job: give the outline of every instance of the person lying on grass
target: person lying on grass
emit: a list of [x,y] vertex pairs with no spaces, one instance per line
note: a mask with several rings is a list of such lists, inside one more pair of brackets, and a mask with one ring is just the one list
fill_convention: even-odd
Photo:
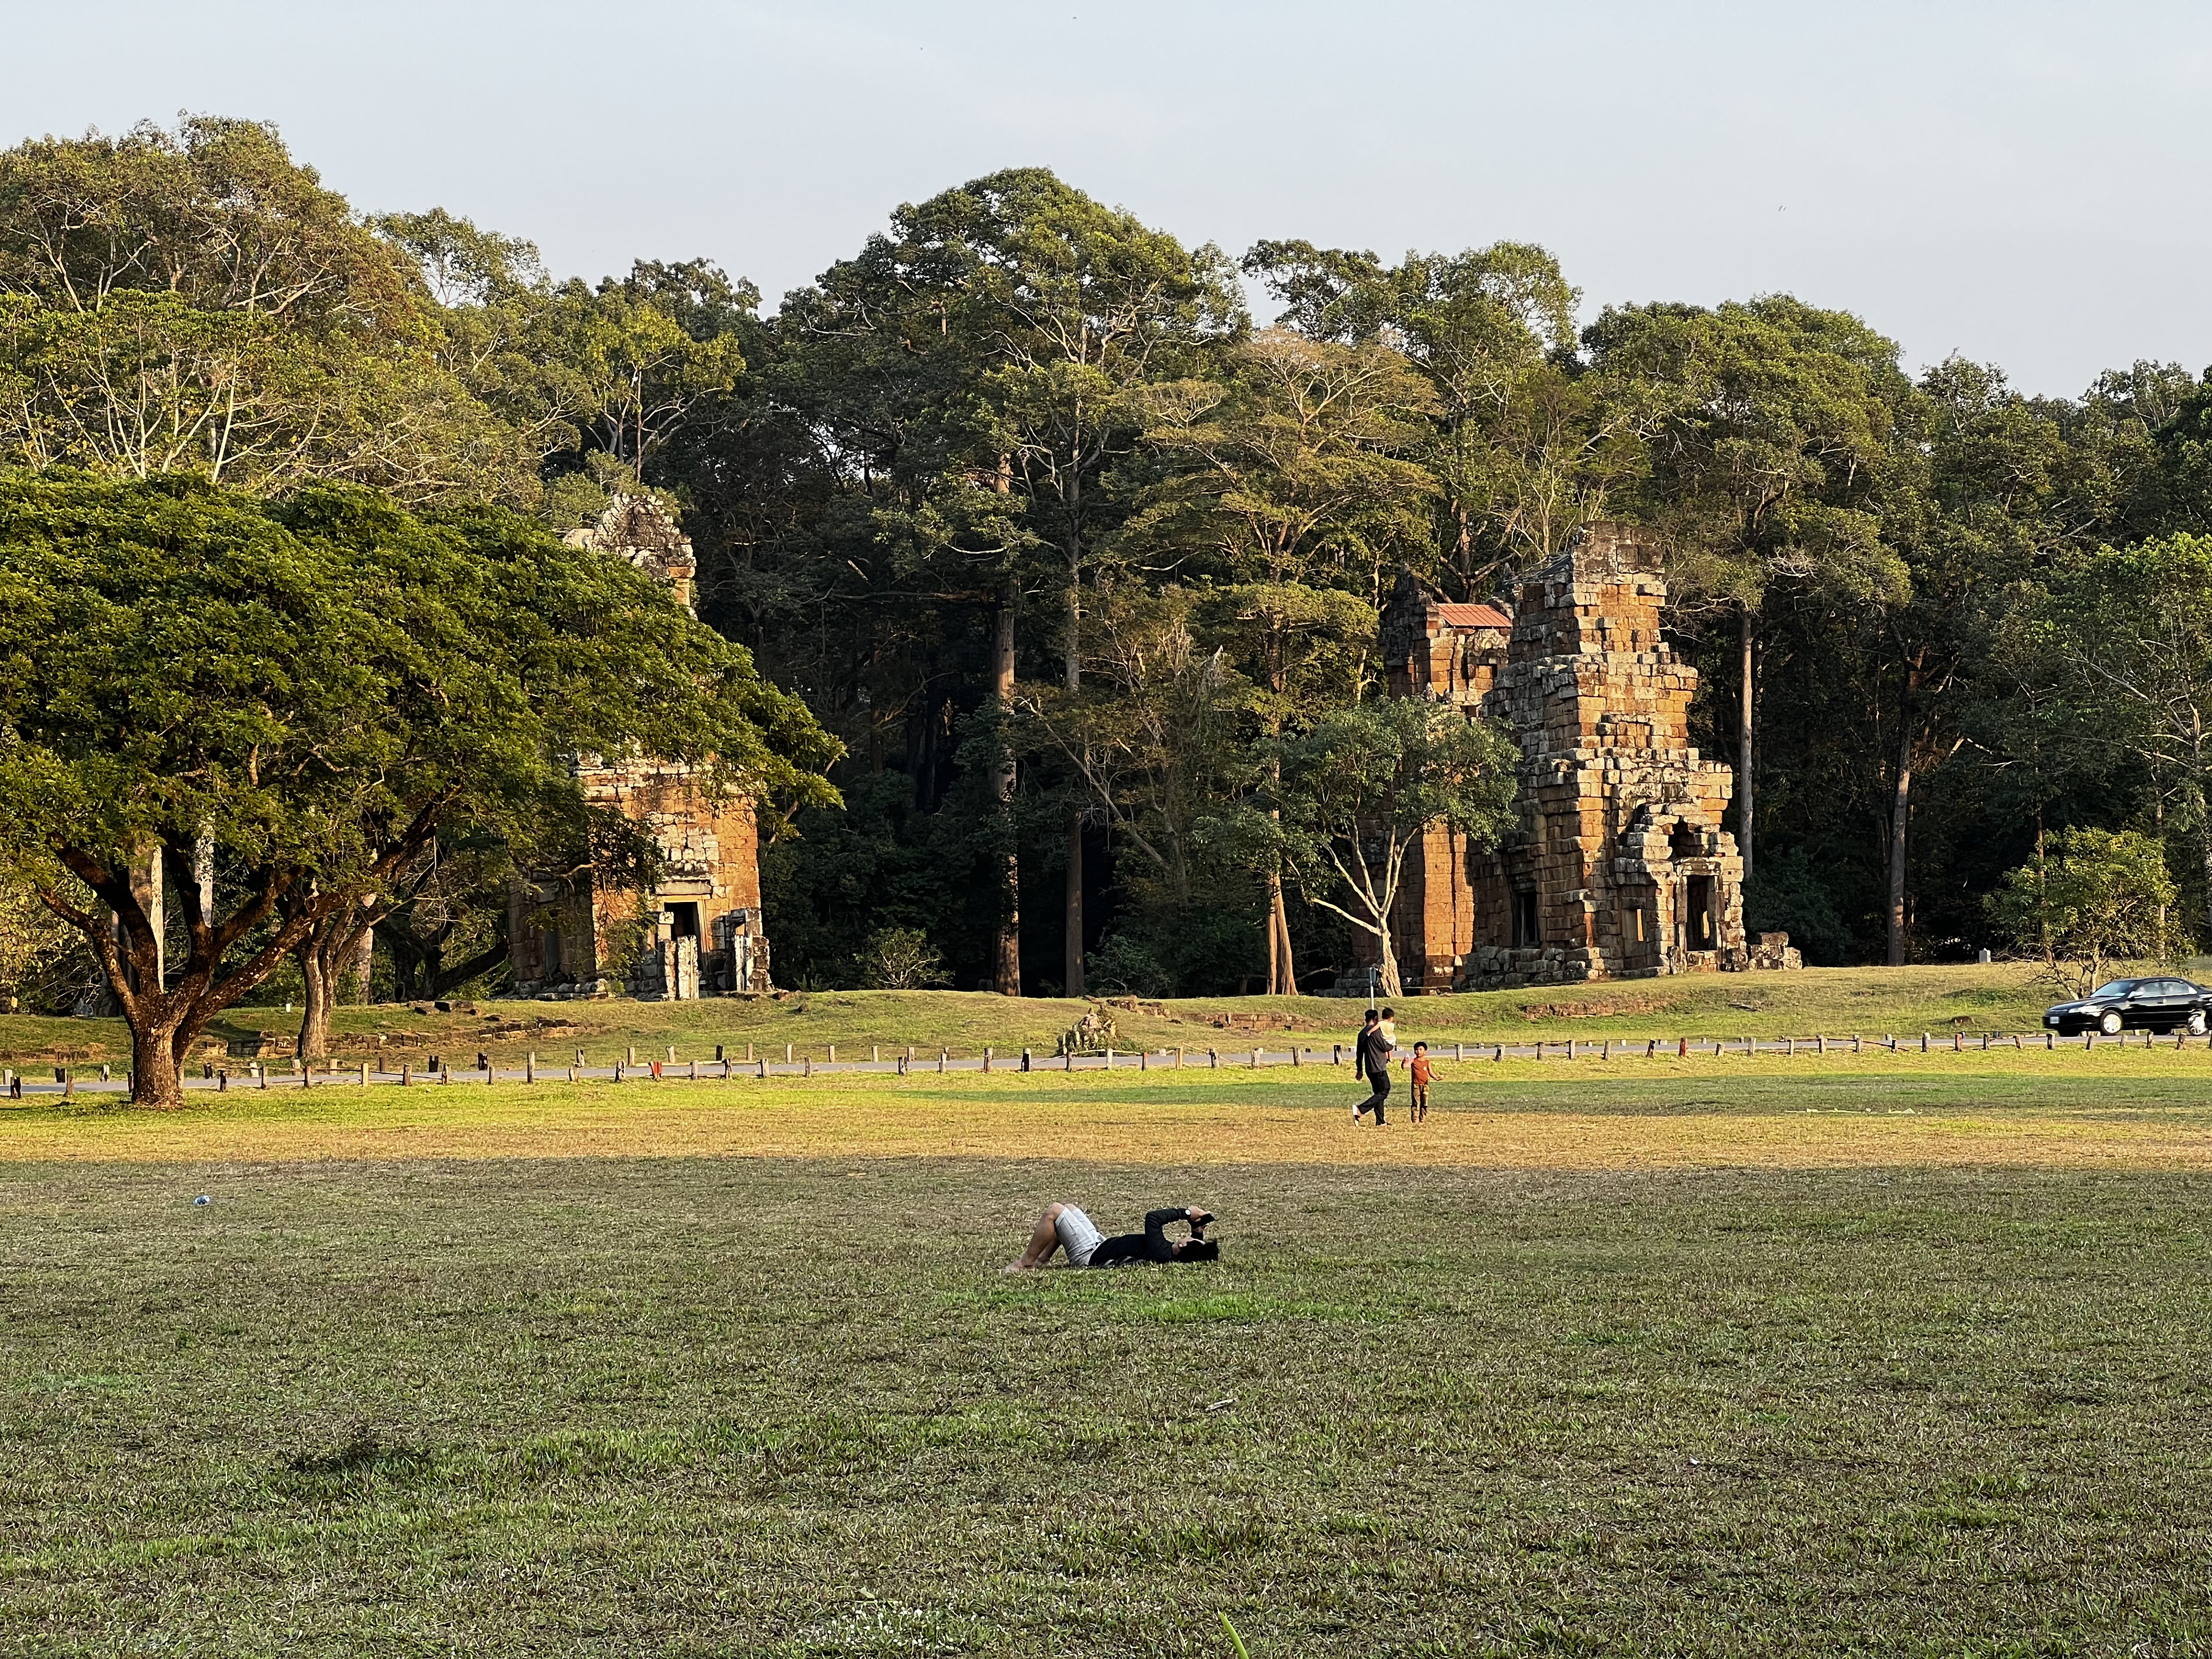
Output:
[[[1009,1273],[1044,1267],[1057,1251],[1065,1247],[1067,1267],[1101,1267],[1149,1262],[1164,1263],[1210,1261],[1218,1259],[1218,1243],[1204,1238],[1204,1230],[1215,1218],[1198,1206],[1159,1207],[1146,1213],[1144,1231],[1107,1237],[1079,1207],[1066,1203],[1054,1203],[1040,1215],[1023,1255],[1003,1270]],[[1188,1223],[1189,1237],[1170,1241],[1165,1229],[1179,1222]]]

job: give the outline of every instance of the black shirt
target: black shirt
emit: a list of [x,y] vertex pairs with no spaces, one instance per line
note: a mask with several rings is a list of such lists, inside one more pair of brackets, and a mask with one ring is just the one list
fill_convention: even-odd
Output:
[[1145,1262],[1170,1262],[1178,1261],[1172,1241],[1166,1237],[1164,1229],[1174,1222],[1188,1220],[1188,1210],[1182,1206],[1153,1209],[1146,1217],[1146,1231],[1141,1234],[1126,1234],[1106,1238],[1093,1252],[1087,1265],[1093,1268]]
[[1358,1042],[1358,1054],[1359,1063],[1358,1075],[1371,1079],[1386,1079],[1389,1075],[1389,1062],[1394,1048],[1379,1024],[1364,1029]]

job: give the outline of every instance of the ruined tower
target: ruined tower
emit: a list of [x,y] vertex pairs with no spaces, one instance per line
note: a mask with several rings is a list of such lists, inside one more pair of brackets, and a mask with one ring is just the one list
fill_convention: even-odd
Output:
[[[712,797],[686,767],[648,758],[615,764],[586,756],[577,769],[587,801],[614,806],[651,831],[664,860],[659,884],[647,896],[609,886],[593,878],[581,892],[518,885],[511,901],[510,931],[517,994],[526,996],[592,996],[623,993],[647,999],[678,1000],[769,989],[768,945],[763,925],[755,817],[750,802]],[[649,499],[619,495],[593,526],[569,533],[568,544],[610,550],[666,581],[688,609],[696,562],[690,543],[666,513]]]
[[1436,697],[1501,722],[1519,748],[1517,824],[1493,852],[1474,851],[1449,830],[1431,830],[1413,852],[1393,915],[1394,944],[1409,989],[1485,988],[1748,967],[1741,918],[1741,861],[1723,821],[1734,782],[1729,768],[1703,759],[1687,740],[1687,717],[1698,677],[1667,647],[1659,623],[1666,592],[1656,544],[1632,526],[1592,524],[1560,555],[1525,576],[1510,618],[1492,606],[1438,605],[1409,576],[1401,580],[1382,617],[1381,647],[1390,695]]

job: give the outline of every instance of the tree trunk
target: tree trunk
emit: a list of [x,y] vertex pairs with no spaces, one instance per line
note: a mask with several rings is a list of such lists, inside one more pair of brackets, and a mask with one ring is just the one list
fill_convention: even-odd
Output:
[[295,1052],[303,1060],[328,1058],[331,1011],[335,988],[322,951],[317,949],[312,940],[297,953],[304,983],[302,1021]]
[[1913,755],[1913,725],[1917,712],[1917,688],[1921,663],[1917,658],[1907,660],[1901,709],[1896,777],[1891,811],[1887,864],[1887,963],[1893,968],[1904,965],[1905,945],[1905,865]]
[[1753,768],[1753,617],[1747,605],[1739,604],[1741,658],[1740,726],[1737,781],[1739,811],[1738,840],[1742,882],[1747,888],[1753,876],[1754,787]]
[[1382,994],[1393,998],[1402,997],[1403,988],[1390,931],[1386,922],[1377,937],[1381,988]]
[[1268,876],[1269,902],[1269,953],[1271,995],[1297,995],[1297,981],[1283,883],[1279,870],[1271,870]]
[[143,1020],[132,1022],[132,1104],[166,1109],[180,1109],[184,1104],[181,1067],[179,1060],[178,1028],[173,1020]]
[[[1068,821],[1064,899],[1065,952],[1065,993],[1071,997],[1084,995],[1085,987],[1084,957],[1084,877],[1083,812],[1079,803],[1071,812]],[[1066,687],[1071,693],[1079,691],[1081,683],[1079,572],[1072,563],[1067,601],[1068,613],[1065,665]]]
[[[1011,738],[1002,724],[994,785],[999,816],[999,830],[1006,845],[1000,878],[1001,901],[994,955],[996,988],[1002,994],[1018,997],[1021,994],[1019,947],[1019,868],[1013,821],[1013,805],[1017,785],[1017,767]],[[1013,710],[1015,666],[1014,598],[1011,581],[996,616],[994,659],[994,691],[1000,721],[1011,720]]]
[[[2207,775],[2206,737],[2201,711],[2192,709],[2191,737],[2197,824],[2200,845],[2200,857],[2207,879],[2207,929],[2212,929],[2212,803],[2206,800],[2205,780]],[[2207,939],[2212,941],[2212,931],[2208,931]]]

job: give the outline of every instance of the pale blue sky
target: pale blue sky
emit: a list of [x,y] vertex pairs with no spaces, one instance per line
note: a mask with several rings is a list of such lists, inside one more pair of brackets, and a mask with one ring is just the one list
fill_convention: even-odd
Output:
[[1232,3],[1232,0],[663,4],[272,4],[121,0],[88,7],[0,0],[0,141],[204,110],[275,120],[298,154],[365,210],[440,205],[539,243],[556,272],[598,276],[645,257],[710,256],[775,297],[856,247],[894,206],[1002,166],[1038,163],[1191,241],[1216,240],[1233,254],[1269,234],[1398,252],[1527,239],[1554,249],[1594,314],[1610,301],[1724,299],[1778,290],[1856,312],[1902,342],[1914,365],[1957,351],[2000,363],[2027,390],[2069,393],[2137,356],[2209,363],[2212,8],[2200,4],[1737,4]]

